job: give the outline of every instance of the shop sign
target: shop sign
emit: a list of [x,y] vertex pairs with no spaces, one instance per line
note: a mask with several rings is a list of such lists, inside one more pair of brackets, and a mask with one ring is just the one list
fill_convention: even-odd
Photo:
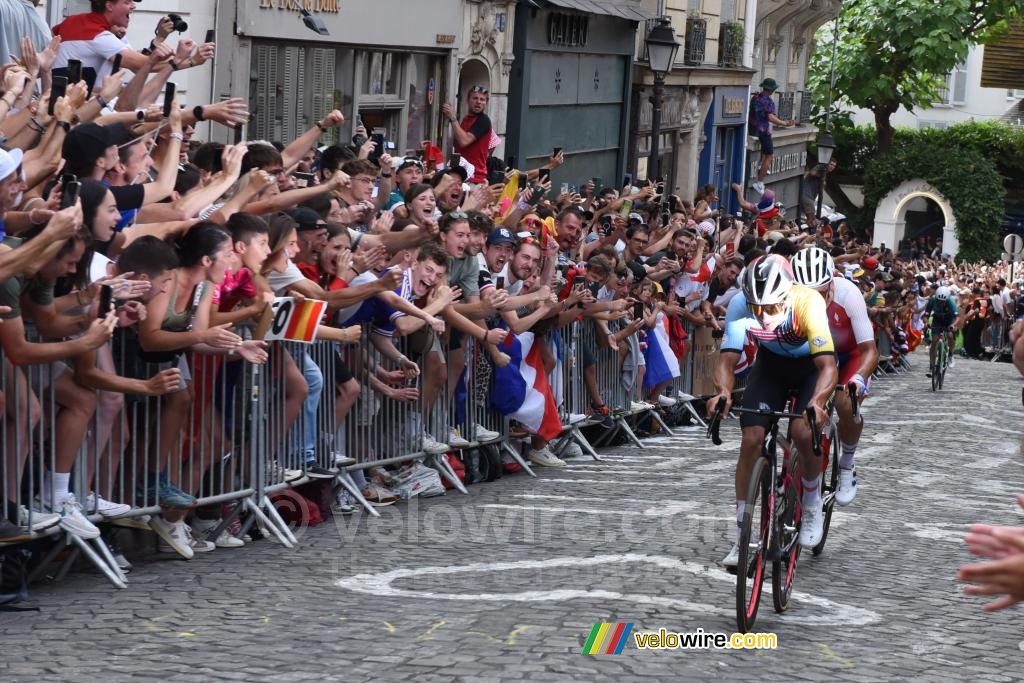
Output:
[[340,0],[260,0],[259,9],[268,9],[289,10],[299,12],[303,10],[312,13],[340,13]]

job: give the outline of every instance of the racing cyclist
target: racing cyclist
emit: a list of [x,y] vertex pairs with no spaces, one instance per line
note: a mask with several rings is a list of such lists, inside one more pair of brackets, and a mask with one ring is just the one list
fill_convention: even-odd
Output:
[[925,317],[931,315],[930,331],[932,339],[929,349],[929,369],[925,376],[931,378],[935,361],[936,351],[940,335],[945,334],[947,341],[947,359],[954,349],[954,340],[955,324],[958,318],[957,306],[948,286],[943,285],[937,288],[934,294],[930,299],[925,310]]
[[857,401],[862,401],[869,389],[869,379],[876,368],[879,356],[873,329],[862,294],[857,286],[845,278],[834,276],[835,267],[832,255],[819,247],[810,247],[797,252],[791,259],[795,282],[817,290],[826,300],[829,325],[837,357],[839,385],[834,401],[838,418],[838,433],[841,446],[839,488],[834,498],[840,506],[847,506],[856,496],[856,471],[854,465],[854,454],[863,429],[863,420],[860,411],[854,419],[851,399],[845,389],[850,382],[857,384]]
[[[717,395],[708,402],[709,415],[723,403],[725,416],[731,407],[736,367],[747,338],[757,343],[758,351],[748,378],[743,398],[743,408],[782,411],[792,391],[797,396],[794,412],[802,413],[808,405],[813,406],[817,422],[822,425],[827,416],[824,407],[836,385],[838,374],[824,300],[813,290],[794,283],[789,262],[781,255],[769,255],[757,259],[747,266],[742,277],[741,292],[732,299],[728,308],[724,337],[715,374]],[[823,516],[820,486],[820,465],[813,453],[811,432],[805,417],[791,422],[791,431],[800,459],[803,517],[798,542],[803,546],[813,546],[820,542],[823,530]],[[742,433],[740,454],[735,474],[737,541],[744,517],[749,475],[762,449],[769,417],[743,412],[740,421]],[[721,564],[729,569],[738,565],[739,546],[735,543]]]

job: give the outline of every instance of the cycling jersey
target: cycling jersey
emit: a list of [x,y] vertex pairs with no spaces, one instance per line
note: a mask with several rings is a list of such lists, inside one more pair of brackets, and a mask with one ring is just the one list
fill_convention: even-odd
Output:
[[939,300],[933,295],[929,300],[925,310],[925,316],[932,314],[932,320],[931,326],[934,328],[943,328],[951,326],[955,321],[958,315],[956,303],[952,298],[947,299],[943,302]]
[[871,322],[868,316],[865,301],[858,287],[844,278],[835,278],[834,283],[834,297],[827,310],[829,325],[836,353],[851,353],[856,350],[858,344],[874,340],[874,334]]
[[743,293],[737,294],[729,304],[724,337],[721,350],[741,353],[748,338],[775,355],[791,358],[798,358],[834,353],[835,349],[829,325],[824,298],[815,290],[799,285],[793,285],[787,298],[789,309],[786,319],[775,329],[770,331],[763,328],[748,308]]

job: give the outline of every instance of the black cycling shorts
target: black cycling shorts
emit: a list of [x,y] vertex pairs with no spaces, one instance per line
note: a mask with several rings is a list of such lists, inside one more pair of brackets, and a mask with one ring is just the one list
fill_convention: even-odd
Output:
[[[791,358],[775,354],[761,347],[758,351],[756,360],[747,379],[742,404],[743,408],[754,410],[763,409],[778,411],[784,410],[790,394],[795,392],[797,397],[793,413],[802,413],[813,396],[818,377],[818,370],[813,357]],[[767,427],[772,420],[767,416],[744,413],[740,417],[741,428],[756,426]]]

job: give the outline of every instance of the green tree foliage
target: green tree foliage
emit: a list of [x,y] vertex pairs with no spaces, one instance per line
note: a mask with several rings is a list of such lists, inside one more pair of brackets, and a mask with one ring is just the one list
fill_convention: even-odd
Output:
[[[842,118],[842,108],[853,106],[871,110],[875,118],[879,152],[886,153],[892,146],[895,132],[889,118],[902,107],[912,110],[916,107],[928,107],[937,100],[947,74],[966,58],[970,45],[988,42],[998,37],[1009,19],[1024,15],[1024,0],[847,0],[843,6],[835,63],[834,108]],[[808,71],[808,82],[819,110],[827,104],[834,26],[829,22],[818,31]]]

